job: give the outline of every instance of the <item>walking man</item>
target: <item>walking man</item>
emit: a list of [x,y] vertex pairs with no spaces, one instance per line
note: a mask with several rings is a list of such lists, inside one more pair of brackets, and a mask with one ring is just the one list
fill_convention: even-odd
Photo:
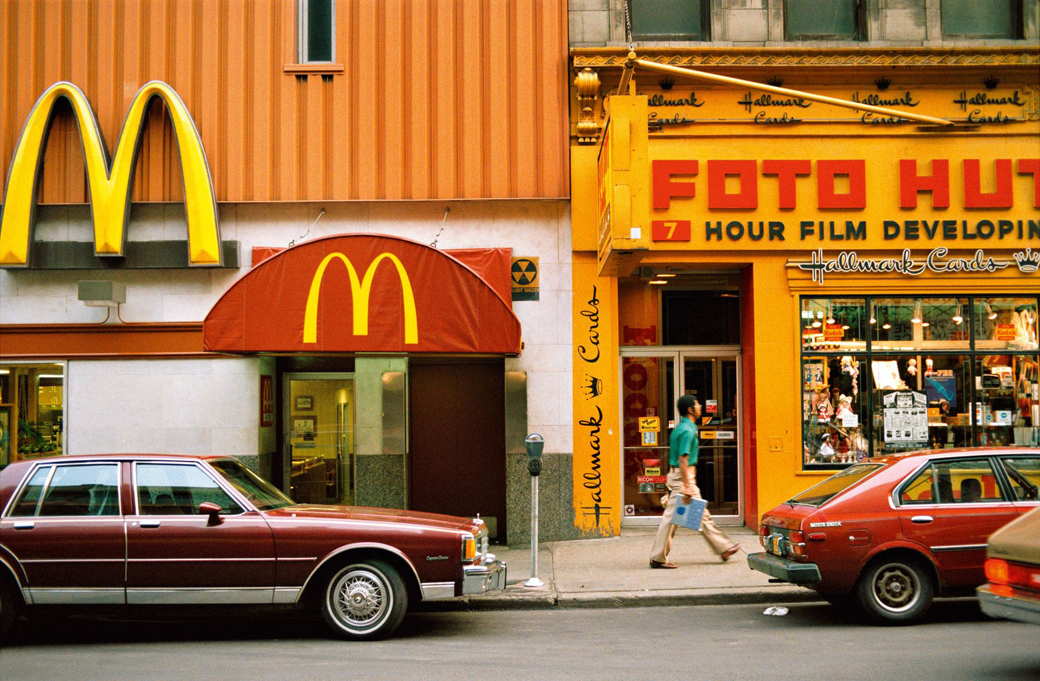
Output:
[[[650,559],[650,567],[656,569],[675,569],[677,565],[667,560],[670,551],[676,527],[671,521],[680,496],[684,504],[689,503],[692,498],[702,498],[695,480],[699,449],[699,440],[696,423],[701,414],[701,404],[691,395],[685,395],[679,398],[677,406],[681,417],[678,425],[671,434],[667,486],[669,493],[663,516],[654,543]],[[727,561],[739,550],[739,546],[719,530],[706,509],[702,518],[700,532],[716,555]]]

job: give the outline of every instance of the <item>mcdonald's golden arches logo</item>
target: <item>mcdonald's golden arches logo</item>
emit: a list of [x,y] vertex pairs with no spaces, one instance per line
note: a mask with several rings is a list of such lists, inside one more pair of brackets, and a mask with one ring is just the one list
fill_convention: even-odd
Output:
[[57,100],[64,98],[70,103],[80,134],[84,155],[94,232],[95,254],[99,256],[123,256],[135,163],[148,104],[155,96],[163,99],[171,119],[182,168],[189,249],[189,262],[193,265],[221,265],[221,245],[215,196],[208,164],[199,134],[185,104],[170,86],[158,81],[151,81],[140,88],[131,103],[111,161],[96,117],[84,93],[73,83],[59,81],[47,89],[36,103],[25,123],[11,163],[0,226],[0,266],[27,266],[33,232],[38,182],[42,163],[43,146]]
[[353,304],[353,335],[358,336],[367,336],[369,321],[369,301],[374,277],[378,267],[383,260],[390,260],[396,268],[402,288],[404,311],[405,344],[418,344],[417,316],[414,295],[408,274],[401,261],[393,254],[385,252],[377,256],[371,263],[365,273],[363,279],[359,279],[358,274],[350,260],[344,254],[338,252],[327,255],[321,262],[314,275],[306,303],[305,311],[303,339],[304,343],[317,343],[317,319],[320,290],[326,269],[332,260],[339,259],[345,264],[350,281]]

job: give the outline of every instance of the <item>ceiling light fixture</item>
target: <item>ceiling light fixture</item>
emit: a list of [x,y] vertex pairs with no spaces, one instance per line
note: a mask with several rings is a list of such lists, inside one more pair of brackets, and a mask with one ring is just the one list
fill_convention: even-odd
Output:
[[957,304],[957,310],[954,316],[952,317],[952,321],[956,324],[960,325],[963,321],[962,310],[962,304]]
[[997,314],[992,308],[989,302],[987,300],[985,303],[985,307],[987,314],[988,319],[992,321],[997,318]]
[[891,329],[891,324],[886,322],[886,323],[882,325],[882,329],[888,330]]
[[820,320],[814,320],[812,323],[812,327],[817,328],[821,327],[822,324]]
[[658,279],[663,278],[671,278],[677,276],[675,273],[659,273],[655,275]]
[[921,300],[917,299],[914,310],[914,314],[910,321],[915,324],[919,324],[922,322],[921,315]]
[[651,285],[664,285],[668,283],[666,280],[656,279],[653,280],[649,281],[650,286]]
[[870,304],[870,311],[869,324],[873,325],[877,323],[877,320],[875,316],[874,308],[874,304],[872,301]]

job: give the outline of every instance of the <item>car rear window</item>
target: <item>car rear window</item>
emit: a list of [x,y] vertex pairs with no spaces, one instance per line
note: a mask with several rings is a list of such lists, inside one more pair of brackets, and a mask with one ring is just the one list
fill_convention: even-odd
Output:
[[865,478],[877,470],[884,467],[884,464],[874,463],[866,463],[854,465],[821,482],[789,500],[790,503],[814,506],[819,506],[825,503],[841,492]]

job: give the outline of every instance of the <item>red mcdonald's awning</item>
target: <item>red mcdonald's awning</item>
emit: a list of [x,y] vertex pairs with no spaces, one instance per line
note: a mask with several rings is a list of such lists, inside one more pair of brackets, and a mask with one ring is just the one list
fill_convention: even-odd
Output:
[[[242,353],[265,352],[391,352],[395,353],[520,354],[521,325],[501,293],[461,260],[429,246],[400,237],[366,234],[350,234],[314,239],[267,258],[237,281],[212,308],[203,324],[203,344],[207,351]],[[508,249],[489,249],[484,262],[508,275]]]

